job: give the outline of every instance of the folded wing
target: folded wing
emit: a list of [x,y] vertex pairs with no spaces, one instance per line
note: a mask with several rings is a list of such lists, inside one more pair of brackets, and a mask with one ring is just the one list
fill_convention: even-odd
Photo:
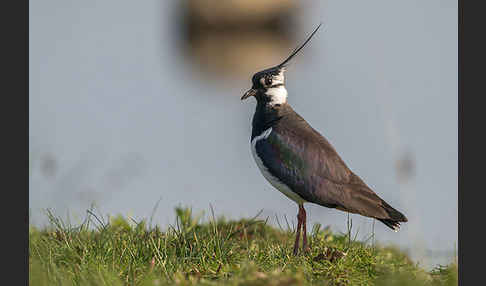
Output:
[[283,119],[275,125],[268,137],[257,142],[255,148],[265,167],[275,176],[308,202],[380,219],[388,220],[407,221],[402,214],[391,207],[379,197],[356,175],[346,166],[333,147],[327,140],[296,114],[299,120],[287,120]]

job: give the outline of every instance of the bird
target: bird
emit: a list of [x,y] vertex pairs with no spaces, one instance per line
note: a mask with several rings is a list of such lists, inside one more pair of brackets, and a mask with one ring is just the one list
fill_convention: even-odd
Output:
[[376,219],[395,231],[399,230],[401,222],[407,222],[405,215],[391,206],[373,191],[361,178],[351,171],[328,140],[317,131],[287,103],[288,94],[285,84],[285,72],[290,60],[295,57],[316,33],[323,23],[320,23],[301,45],[294,49],[288,57],[281,63],[273,67],[255,73],[251,79],[252,87],[242,95],[241,101],[254,96],[256,100],[256,106],[252,121],[252,128],[250,140],[251,152],[256,163],[263,176],[271,185],[293,201],[298,205],[296,237],[294,244],[293,254],[298,255],[299,239],[302,230],[303,239],[302,244],[303,251],[307,253],[310,251],[307,240],[305,203],[312,203],[325,207]]

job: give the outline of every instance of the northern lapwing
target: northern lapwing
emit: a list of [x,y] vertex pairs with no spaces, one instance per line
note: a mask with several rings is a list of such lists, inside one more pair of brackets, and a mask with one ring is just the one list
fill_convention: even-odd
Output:
[[304,47],[317,31],[321,24],[312,33],[303,44],[296,48],[281,64],[256,73],[252,78],[252,88],[245,93],[240,100],[254,96],[257,102],[252,122],[251,149],[255,161],[263,175],[274,187],[298,204],[299,211],[297,217],[298,221],[296,237],[293,252],[295,256],[298,252],[299,240],[301,229],[303,233],[303,251],[308,251],[306,231],[306,214],[303,203],[314,203],[322,206],[377,219],[393,230],[398,231],[400,226],[400,222],[407,222],[407,218],[403,214],[392,207],[382,199],[355,174],[347,167],[334,148],[325,138],[308,124],[287,102],[287,93],[284,74],[288,62]]

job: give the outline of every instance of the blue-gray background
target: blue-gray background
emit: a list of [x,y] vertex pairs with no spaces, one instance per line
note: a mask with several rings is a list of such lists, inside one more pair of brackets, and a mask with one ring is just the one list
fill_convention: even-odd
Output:
[[[59,215],[80,221],[93,201],[102,214],[121,214],[138,219],[149,218],[157,201],[161,199],[153,220],[163,226],[174,221],[174,207],[180,205],[191,206],[195,212],[208,211],[211,203],[216,214],[234,218],[254,216],[260,209],[274,223],[275,216],[296,221],[297,206],[271,187],[259,173],[249,151],[250,124],[255,104],[253,98],[243,103],[238,99],[250,85],[251,74],[241,77],[209,76],[197,71],[192,61],[181,53],[178,46],[176,1],[101,1],[31,0],[30,5],[29,87],[30,91],[29,148],[30,153],[29,200],[32,224],[43,225],[47,221],[42,209],[51,208]],[[349,167],[389,203],[406,214],[409,220],[397,234],[379,223],[375,224],[376,241],[396,244],[409,251],[413,258],[425,265],[450,262],[457,239],[457,1],[383,1],[305,1],[297,19],[296,38],[299,42],[321,21],[327,25],[293,63],[286,74],[290,104],[333,144]],[[319,222],[337,231],[346,231],[346,213],[313,205],[307,205],[309,223]],[[400,182],[395,165],[404,153],[412,163],[414,176]],[[372,219],[352,215],[354,231],[359,227],[359,238],[364,238],[372,232]]]

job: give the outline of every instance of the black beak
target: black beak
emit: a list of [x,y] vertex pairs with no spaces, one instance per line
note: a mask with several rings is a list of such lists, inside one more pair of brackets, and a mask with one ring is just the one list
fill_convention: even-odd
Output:
[[241,100],[245,100],[247,98],[251,96],[255,96],[257,92],[257,90],[256,90],[252,88],[253,89],[251,89],[246,92],[245,93],[241,98]]

